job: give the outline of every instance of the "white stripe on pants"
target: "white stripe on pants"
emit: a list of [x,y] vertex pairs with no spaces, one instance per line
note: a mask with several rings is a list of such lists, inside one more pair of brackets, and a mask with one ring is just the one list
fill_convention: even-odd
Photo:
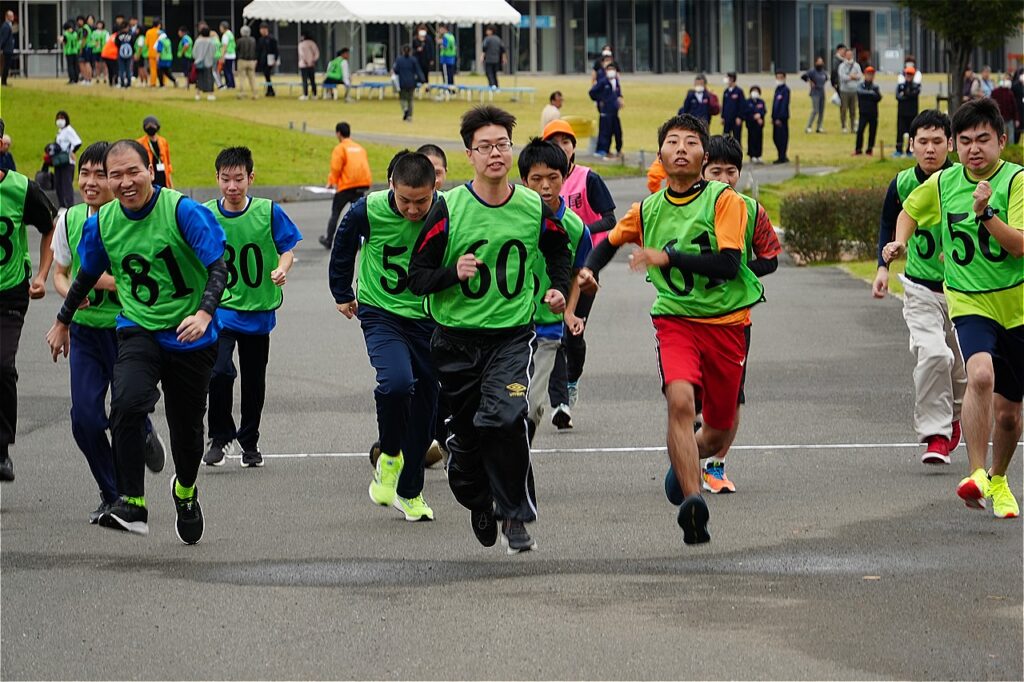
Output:
[[536,343],[537,347],[533,355],[533,372],[531,378],[528,395],[528,409],[527,418],[538,427],[548,398],[549,381],[554,367],[557,352],[561,344],[561,340],[537,337]]
[[903,314],[910,332],[910,351],[916,355],[916,366],[914,371],[915,395],[914,427],[920,442],[933,435],[950,437],[952,421],[960,419],[961,407],[967,384],[967,378],[964,363],[948,313],[947,303],[944,294],[932,291],[901,276],[905,290]]

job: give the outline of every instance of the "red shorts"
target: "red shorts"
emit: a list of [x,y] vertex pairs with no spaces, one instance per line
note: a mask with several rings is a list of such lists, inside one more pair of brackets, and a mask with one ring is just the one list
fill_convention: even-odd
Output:
[[734,422],[746,358],[744,324],[720,325],[701,323],[678,317],[659,316],[653,318],[658,344],[658,360],[663,386],[676,382],[687,382],[694,387],[695,398],[703,403],[703,422],[713,429],[729,430]]

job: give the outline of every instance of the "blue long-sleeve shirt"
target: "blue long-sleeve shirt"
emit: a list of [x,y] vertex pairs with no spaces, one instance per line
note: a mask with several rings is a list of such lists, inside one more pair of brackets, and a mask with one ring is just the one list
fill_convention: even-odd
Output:
[[[767,118],[767,109],[764,100],[759,98],[755,100],[751,98],[746,100],[744,108],[743,117],[745,119],[748,129],[754,127],[763,127]],[[754,119],[755,114],[760,114],[761,118],[760,124]]]
[[774,94],[772,110],[772,120],[788,121],[790,117],[790,90],[786,84],[782,84],[777,86]]
[[393,66],[392,72],[397,75],[400,89],[415,89],[421,83],[427,82],[418,61],[412,56],[402,56],[397,59]]
[[698,99],[697,93],[693,90],[689,90],[686,95],[682,107],[678,110],[678,114],[690,114],[702,120],[706,123],[710,123],[709,95],[706,89],[702,94],[701,98]]
[[742,119],[746,101],[744,91],[737,85],[727,89],[723,95],[721,107],[722,111],[722,120],[728,126],[732,126],[737,118]]
[[605,115],[618,115],[618,98],[622,96],[621,83],[619,78],[614,79],[614,84],[606,77],[603,76],[598,78],[597,82],[592,87],[589,92],[590,98],[596,102],[600,114]]

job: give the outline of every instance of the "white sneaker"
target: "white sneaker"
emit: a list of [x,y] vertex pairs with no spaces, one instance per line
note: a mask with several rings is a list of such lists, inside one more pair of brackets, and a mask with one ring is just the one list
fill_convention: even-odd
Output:
[[806,127],[808,128],[805,128],[805,133],[809,134],[810,132],[811,134],[812,130],[810,127]]
[[303,101],[305,101],[309,99],[308,96],[304,95],[298,97],[298,100]]
[[211,94],[209,96],[208,94],[206,99],[209,101],[214,101],[216,100],[216,96]]

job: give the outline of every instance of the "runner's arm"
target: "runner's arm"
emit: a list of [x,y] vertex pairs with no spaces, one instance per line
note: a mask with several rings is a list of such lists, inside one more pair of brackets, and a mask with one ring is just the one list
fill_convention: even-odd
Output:
[[443,198],[438,198],[425,219],[423,228],[414,246],[409,269],[409,288],[415,294],[421,296],[441,291],[459,283],[459,279],[455,265],[444,267],[443,262],[448,240],[448,216],[446,203]]
[[365,197],[358,200],[344,216],[334,242],[329,263],[329,286],[336,303],[347,303],[355,300],[355,294],[352,287],[355,262],[361,239],[368,240],[370,236],[370,228],[367,214]]
[[1006,221],[997,216],[985,222],[984,225],[991,235],[1000,245],[1004,249],[1014,257],[1020,258],[1024,253],[1024,172],[1020,172],[1014,178],[1009,189],[1009,200]]
[[587,270],[596,275],[613,259],[619,247],[627,243],[642,245],[642,229],[640,217],[640,203],[634,203],[624,216],[608,234],[608,238],[597,244],[587,258],[583,270]]
[[895,179],[893,179],[890,184],[884,201],[880,220],[877,253],[877,267],[888,267],[882,255],[882,251],[886,244],[894,239],[896,232],[896,225],[902,206],[900,202]]
[[568,247],[568,236],[560,221],[554,216],[549,207],[545,205],[543,209],[541,229],[538,244],[546,262],[546,271],[551,283],[551,288],[560,292],[564,297],[568,297],[570,271],[572,264],[570,253]]
[[781,245],[764,207],[758,204],[754,228],[752,249],[755,259],[747,264],[751,271],[759,278],[775,272],[778,266],[778,256],[782,251]]

